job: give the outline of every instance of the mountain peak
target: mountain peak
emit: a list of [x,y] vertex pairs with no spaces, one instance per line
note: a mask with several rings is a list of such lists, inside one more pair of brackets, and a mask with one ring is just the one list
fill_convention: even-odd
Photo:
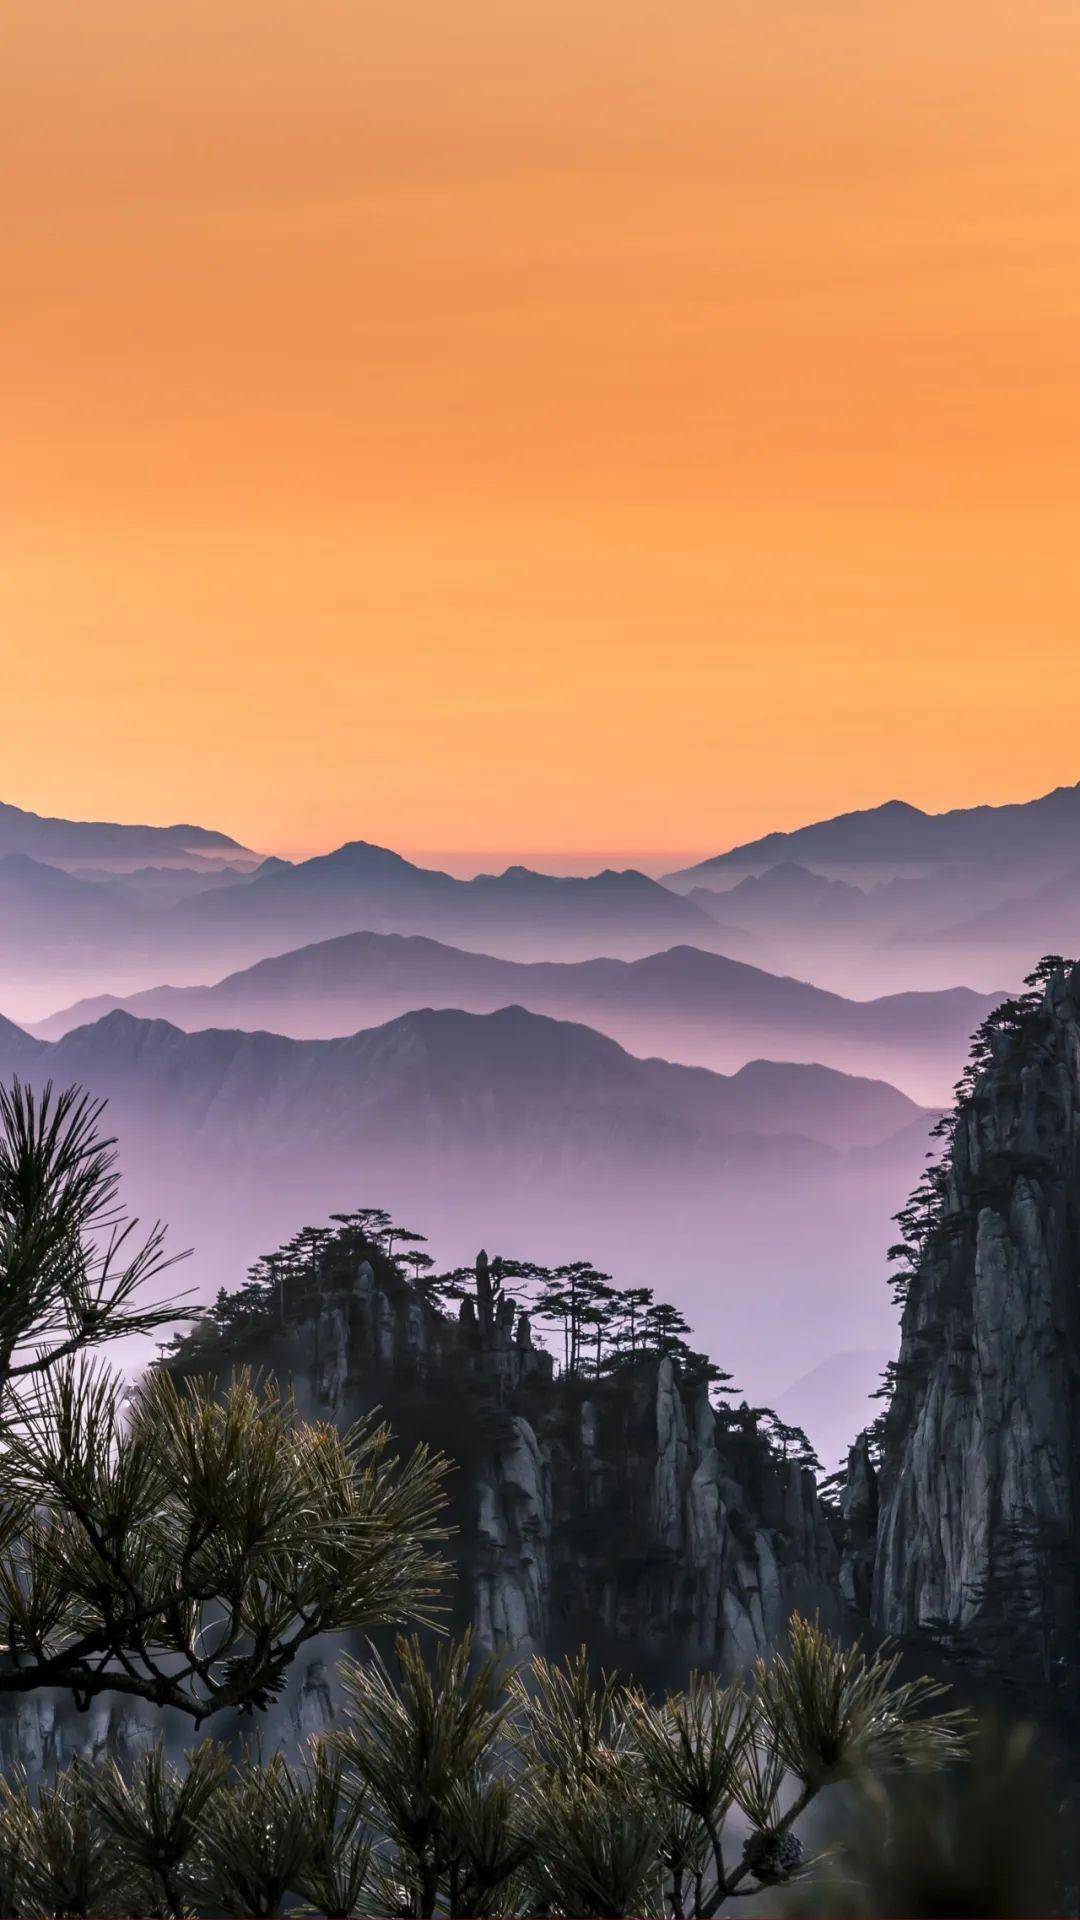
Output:
[[908,868],[964,862],[996,864],[1003,859],[1062,857],[1068,850],[1067,837],[1074,833],[1078,787],[1057,789],[1031,801],[930,813],[896,797],[874,807],[852,811],[790,831],[774,832],[667,876],[669,883],[688,885],[699,878],[725,870],[758,869],[784,858],[807,864]]
[[374,868],[392,867],[414,870],[412,863],[392,849],[361,839],[355,839],[343,843],[322,858],[336,861],[347,862],[354,867],[367,866]]
[[731,889],[729,899],[740,908],[745,899],[752,896],[760,898],[771,894],[812,899],[839,899],[842,895],[855,895],[860,891],[845,882],[828,878],[788,858],[767,868],[763,873],[747,875]]

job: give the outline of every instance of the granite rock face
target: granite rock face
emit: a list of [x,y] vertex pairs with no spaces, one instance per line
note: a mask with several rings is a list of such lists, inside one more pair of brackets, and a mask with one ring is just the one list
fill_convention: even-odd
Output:
[[[944,1633],[992,1658],[998,1649],[1045,1684],[1076,1667],[1077,1584],[1074,1563],[1080,1499],[1080,968],[1053,970],[1041,1001],[993,1039],[991,1058],[958,1111],[940,1217],[913,1277],[905,1307],[895,1390],[885,1429],[871,1609],[875,1625],[892,1634]],[[850,1596],[855,1597],[854,1554],[847,1562]]]
[[776,1459],[737,1415],[716,1412],[705,1385],[687,1387],[670,1358],[643,1362],[621,1378],[575,1381],[553,1378],[551,1356],[533,1347],[527,1319],[504,1300],[483,1326],[468,1300],[458,1321],[425,1309],[408,1291],[391,1297],[366,1262],[333,1297],[323,1298],[292,1340],[294,1385],[311,1411],[346,1422],[377,1393],[394,1422],[394,1383],[407,1382],[433,1413],[451,1395],[468,1462],[458,1566],[465,1614],[481,1646],[512,1658],[562,1651],[586,1638],[615,1657],[643,1658],[683,1669],[695,1662],[734,1668],[767,1649],[796,1606],[840,1620],[839,1558],[811,1473]]
[[842,1530],[842,1555],[839,1579],[842,1596],[856,1615],[864,1618],[870,1613],[875,1562],[879,1511],[878,1480],[871,1454],[868,1435],[863,1433],[849,1451],[846,1474],[839,1501]]
[[550,1464],[529,1421],[512,1415],[506,1439],[491,1446],[481,1462],[472,1489],[475,1512],[475,1549],[469,1570],[471,1622],[479,1644],[487,1650],[541,1651],[547,1644],[550,1613],[552,1501]]
[[51,1773],[76,1758],[94,1762],[112,1758],[124,1765],[135,1760],[153,1744],[156,1729],[148,1710],[142,1711],[125,1700],[102,1696],[84,1713],[75,1713],[69,1696],[55,1689],[44,1689],[34,1695],[7,1698],[0,1713],[0,1775],[11,1781],[22,1771],[32,1778]]

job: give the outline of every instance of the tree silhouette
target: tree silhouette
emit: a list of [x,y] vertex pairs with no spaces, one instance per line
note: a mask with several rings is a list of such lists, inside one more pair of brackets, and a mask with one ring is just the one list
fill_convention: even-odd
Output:
[[644,1340],[656,1353],[665,1354],[680,1351],[684,1346],[683,1337],[690,1329],[687,1321],[678,1309],[668,1303],[653,1303],[645,1312],[642,1323]]

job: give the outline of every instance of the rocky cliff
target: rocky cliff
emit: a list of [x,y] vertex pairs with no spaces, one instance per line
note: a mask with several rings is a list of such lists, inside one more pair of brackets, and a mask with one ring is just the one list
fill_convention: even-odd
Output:
[[683,1671],[693,1662],[734,1667],[766,1649],[795,1606],[839,1616],[837,1549],[811,1473],[769,1448],[750,1414],[713,1408],[705,1379],[693,1384],[671,1357],[649,1358],[601,1380],[553,1378],[551,1356],[533,1347],[527,1318],[504,1299],[486,1335],[469,1299],[457,1321],[426,1309],[411,1290],[378,1277],[367,1260],[321,1296],[294,1331],[291,1372],[298,1394],[311,1410],[346,1422],[379,1400],[402,1435],[431,1437],[460,1463],[455,1494],[460,1620],[470,1622],[481,1645],[515,1658],[575,1646],[584,1638],[603,1656],[644,1669]]
[[[1006,1009],[983,1030],[981,1066],[958,1103],[948,1154],[928,1189],[906,1304],[892,1402],[883,1427],[880,1483],[874,1487],[867,1460],[853,1455],[863,1493],[849,1478],[850,1538],[847,1585],[867,1598],[875,1624],[892,1635],[934,1635],[952,1650],[975,1656],[986,1669],[1058,1691],[1074,1686],[1077,1672],[1077,1537],[1080,1491],[1080,968],[1044,962],[1034,992]],[[875,1545],[868,1546],[868,1513],[880,1502]]]
[[[471,1626],[481,1647],[512,1660],[575,1650],[584,1640],[598,1662],[636,1673],[649,1684],[680,1683],[694,1663],[731,1671],[768,1649],[795,1608],[841,1623],[838,1551],[811,1472],[766,1437],[755,1411],[711,1404],[708,1367],[645,1351],[609,1373],[556,1377],[551,1355],[534,1345],[528,1316],[497,1286],[482,1255],[456,1313],[437,1306],[374,1246],[369,1257],[318,1263],[292,1286],[229,1298],[181,1344],[172,1364],[180,1371],[217,1374],[248,1363],[292,1386],[303,1414],[348,1424],[378,1407],[405,1450],[422,1440],[448,1454],[456,1468],[450,1483],[451,1556],[456,1567],[448,1626]],[[39,1773],[77,1754],[128,1758],[154,1738],[151,1710],[105,1698],[88,1714],[43,1693],[0,1714],[0,1766]],[[293,1743],[335,1720],[335,1664],[340,1642],[309,1647],[258,1732],[260,1744]],[[168,1731],[179,1746],[191,1730],[176,1723]],[[214,1723],[219,1738],[245,1729]]]

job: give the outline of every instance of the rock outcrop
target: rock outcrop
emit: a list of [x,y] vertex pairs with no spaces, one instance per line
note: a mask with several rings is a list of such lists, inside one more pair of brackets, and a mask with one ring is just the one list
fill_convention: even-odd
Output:
[[674,1671],[696,1664],[732,1668],[751,1660],[777,1638],[794,1606],[817,1608],[835,1617],[838,1560],[832,1536],[809,1472],[774,1459],[711,1406],[706,1385],[687,1387],[667,1357],[617,1382],[555,1383],[528,1419],[515,1416],[507,1441],[494,1444],[478,1482],[482,1554],[463,1570],[472,1589],[473,1626],[483,1644],[512,1655],[561,1651],[585,1639],[614,1662]]
[[32,1778],[55,1771],[77,1757],[92,1761],[111,1759],[128,1764],[153,1744],[156,1728],[149,1711],[141,1711],[126,1700],[102,1696],[85,1712],[75,1712],[70,1697],[53,1689],[43,1689],[36,1694],[6,1698],[0,1711],[0,1774],[9,1781],[24,1773]]
[[[451,1457],[452,1628],[471,1627],[479,1646],[511,1661],[569,1652],[586,1641],[597,1660],[654,1682],[680,1683],[694,1663],[731,1672],[767,1650],[797,1607],[840,1625],[839,1556],[812,1473],[770,1445],[751,1410],[713,1407],[705,1374],[688,1373],[669,1356],[646,1355],[602,1377],[555,1378],[551,1355],[533,1345],[528,1317],[493,1282],[483,1255],[457,1315],[434,1306],[382,1255],[316,1275],[287,1301],[272,1292],[257,1316],[202,1322],[172,1362],[179,1371],[217,1373],[247,1363],[290,1384],[302,1413],[347,1425],[379,1408],[405,1450],[423,1440]],[[177,1717],[104,1696],[89,1714],[74,1712],[69,1698],[42,1693],[0,1714],[0,1767],[39,1774],[75,1756],[133,1758],[163,1726],[178,1751],[191,1732]],[[281,1700],[259,1718],[259,1741],[293,1747],[335,1721],[338,1641],[314,1642],[290,1673]],[[250,1728],[214,1725],[218,1737],[250,1737]]]
[[647,1357],[600,1380],[554,1378],[552,1356],[533,1345],[528,1319],[505,1295],[493,1299],[483,1255],[475,1286],[456,1317],[433,1309],[384,1262],[367,1261],[314,1287],[299,1312],[277,1336],[243,1356],[288,1375],[304,1410],[346,1424],[378,1403],[405,1442],[421,1437],[443,1447],[459,1465],[453,1488],[458,1625],[470,1624],[480,1645],[510,1658],[564,1651],[586,1639],[603,1658],[675,1673],[697,1662],[733,1669],[768,1648],[795,1607],[840,1619],[838,1551],[811,1472],[778,1456],[760,1434],[752,1414],[712,1406],[706,1380],[688,1381],[672,1358]]
[[[978,1657],[991,1672],[1002,1665],[1042,1686],[1074,1685],[1077,1672],[1077,1544],[1080,1502],[1080,968],[1044,967],[1045,989],[990,1027],[989,1058],[958,1108],[937,1211],[908,1290],[892,1403],[884,1426],[880,1489],[864,1486],[866,1500],[881,1496],[870,1606],[874,1623],[889,1634],[932,1636]],[[849,1595],[856,1599],[857,1554],[848,1560]]]

